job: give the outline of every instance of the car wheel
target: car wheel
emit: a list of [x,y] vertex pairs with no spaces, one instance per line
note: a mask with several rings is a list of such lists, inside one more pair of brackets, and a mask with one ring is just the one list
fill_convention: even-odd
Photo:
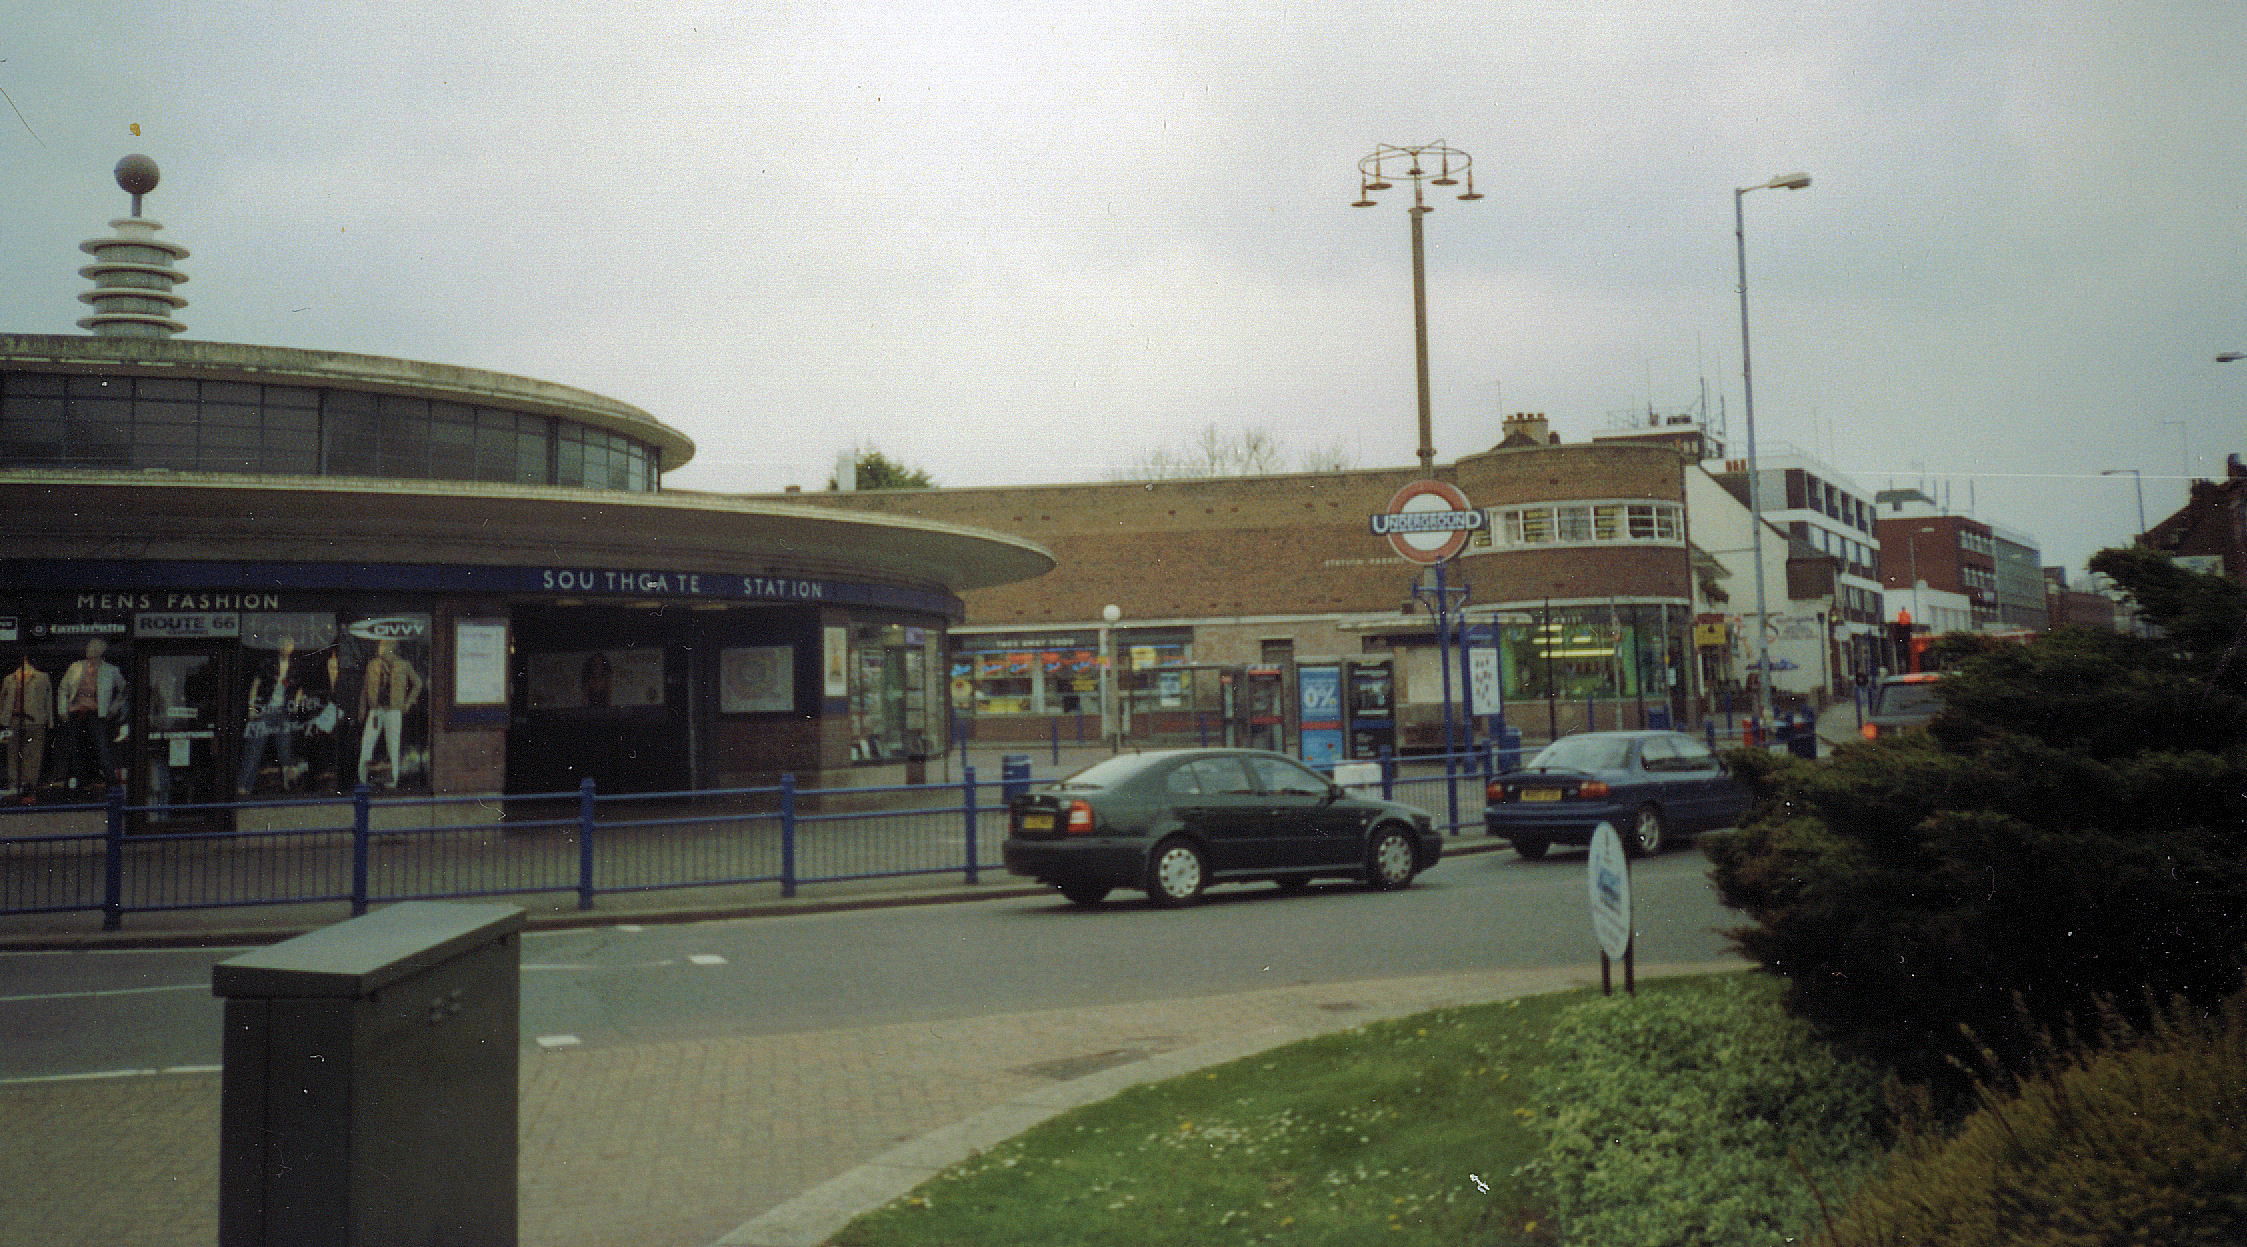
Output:
[[1649,856],[1661,852],[1666,844],[1664,822],[1659,809],[1650,804],[1640,808],[1634,817],[1631,831],[1626,841],[1626,848],[1632,856]]
[[1410,837],[1402,830],[1393,825],[1375,829],[1369,844],[1366,871],[1366,883],[1375,890],[1397,890],[1409,886],[1417,871],[1416,851]]
[[1192,904],[1200,898],[1206,883],[1206,863],[1201,851],[1190,841],[1174,838],[1159,843],[1149,858],[1147,888],[1150,899],[1159,906],[1174,907]]
[[1526,860],[1539,860],[1545,857],[1549,848],[1549,843],[1543,840],[1527,838],[1518,838],[1511,841],[1511,846],[1520,857]]
[[1079,883],[1057,885],[1062,895],[1073,904],[1086,907],[1098,905],[1112,889],[1106,885]]

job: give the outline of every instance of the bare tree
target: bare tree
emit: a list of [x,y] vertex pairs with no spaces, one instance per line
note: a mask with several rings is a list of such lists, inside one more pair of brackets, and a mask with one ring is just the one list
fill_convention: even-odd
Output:
[[[1111,474],[1111,479],[1142,481],[1273,474],[1288,471],[1289,454],[1282,439],[1265,427],[1255,426],[1229,434],[1213,422],[1179,445],[1159,447],[1144,454],[1127,467]],[[1339,440],[1330,447],[1303,453],[1299,470],[1309,472],[1341,471],[1356,465]]]

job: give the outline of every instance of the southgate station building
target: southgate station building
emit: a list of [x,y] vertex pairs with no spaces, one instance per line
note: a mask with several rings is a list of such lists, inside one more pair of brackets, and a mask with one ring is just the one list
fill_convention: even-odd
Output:
[[545,381],[406,359],[182,339],[180,248],[140,211],[158,176],[152,161],[128,156],[116,172],[134,207],[87,251],[84,335],[0,334],[0,720],[7,733],[8,800],[79,800],[122,783],[135,804],[225,801],[243,795],[330,791],[556,792],[592,777],[603,792],[652,792],[765,784],[788,772],[805,785],[875,782],[944,747],[949,630],[963,619],[963,594],[1043,575],[1055,559],[1035,541],[950,522],[661,489],[662,476],[694,454],[689,438],[624,402]]

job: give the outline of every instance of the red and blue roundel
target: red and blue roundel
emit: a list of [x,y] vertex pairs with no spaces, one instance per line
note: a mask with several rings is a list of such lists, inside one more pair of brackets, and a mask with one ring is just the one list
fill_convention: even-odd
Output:
[[1404,485],[1392,498],[1385,512],[1370,516],[1371,532],[1386,537],[1398,555],[1413,562],[1431,566],[1451,558],[1464,549],[1470,533],[1485,526],[1486,514],[1472,507],[1465,495],[1451,483],[1424,478]]

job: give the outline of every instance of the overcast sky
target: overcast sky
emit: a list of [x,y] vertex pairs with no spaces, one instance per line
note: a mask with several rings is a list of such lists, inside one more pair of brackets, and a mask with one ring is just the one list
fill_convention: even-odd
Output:
[[637,404],[698,443],[672,487],[756,491],[824,484],[838,452],[863,442],[954,486],[1100,479],[1205,427],[1270,429],[1297,452],[1341,448],[1367,468],[1415,461],[1408,194],[1356,211],[1358,160],[1380,146],[1447,142],[1471,155],[1480,202],[1442,200],[1426,220],[1435,444],[1441,462],[1494,445],[1502,412],[1540,411],[1572,442],[1628,417],[1708,408],[1744,444],[1733,189],[1803,169],[1814,186],[1745,196],[1758,443],[1812,450],[1867,490],[1926,482],[1977,517],[2030,534],[2068,567],[2136,530],[2135,470],[2152,521],[2247,445],[2247,363],[2215,365],[2218,351],[2247,350],[2247,5],[2150,3],[1389,3],[717,4],[64,4],[19,6],[0,30],[0,330],[77,333],[80,242],[127,208],[110,169],[137,150],[164,170],[145,211],[188,248],[188,337],[429,359],[559,381]]

